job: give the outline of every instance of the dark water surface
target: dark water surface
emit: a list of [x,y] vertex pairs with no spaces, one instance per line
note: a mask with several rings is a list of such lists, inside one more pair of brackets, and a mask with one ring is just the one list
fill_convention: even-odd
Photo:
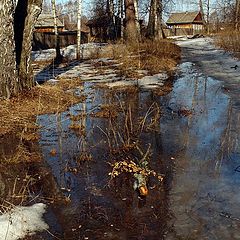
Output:
[[[150,91],[120,91],[116,92],[95,87],[89,83],[84,83],[77,91],[86,95],[86,101],[76,105],[64,113],[38,116],[38,123],[42,126],[40,144],[42,153],[54,176],[63,194],[69,199],[68,203],[49,207],[49,213],[46,217],[52,233],[60,239],[166,239],[240,239],[239,227],[240,223],[240,181],[239,116],[239,111],[234,104],[234,99],[230,99],[223,91],[221,87],[222,83],[201,74],[193,64],[186,62],[179,65],[179,74],[176,78],[171,92],[164,96],[160,96]],[[132,132],[140,126],[139,120],[147,116],[144,130],[131,135],[131,141],[139,142],[141,148],[145,153],[150,143],[152,152],[149,165],[155,171],[164,176],[164,180],[161,184],[152,176],[148,182],[149,193],[146,199],[140,199],[133,187],[133,177],[129,174],[122,174],[110,182],[111,163],[129,155],[124,151],[117,155],[112,154],[110,150],[118,149],[128,138],[124,127],[126,119],[123,109],[128,109],[129,118],[132,125]],[[110,115],[116,117],[96,117],[96,113],[103,109],[110,109]],[[154,115],[160,110],[160,117],[153,125]],[[155,128],[146,128],[151,125]]]

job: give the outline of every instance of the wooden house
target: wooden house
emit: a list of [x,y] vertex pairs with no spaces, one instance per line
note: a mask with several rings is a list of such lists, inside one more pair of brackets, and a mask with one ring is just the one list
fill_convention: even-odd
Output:
[[186,12],[176,13],[172,13],[166,23],[168,27],[172,29],[174,35],[190,35],[202,33],[203,29],[203,21],[201,13],[198,11],[194,11],[196,12]]
[[[33,41],[32,46],[33,50],[37,50],[53,48],[55,47],[55,42],[54,23],[54,19],[52,15],[50,14],[40,14],[40,15],[35,26],[35,30],[33,36]],[[67,31],[62,23],[59,19],[57,19],[57,23],[59,36],[59,44],[61,48],[64,47],[71,45],[77,44],[77,36],[76,23],[73,27],[74,30],[70,31]],[[89,29],[86,25],[86,24],[82,22],[81,27],[81,43],[87,43],[89,40]]]
[[[40,14],[35,25],[35,32],[54,32],[54,20],[53,15],[49,14],[41,13],[43,14]],[[58,32],[62,32],[64,30],[64,26],[62,22],[58,19],[57,18],[57,22]]]

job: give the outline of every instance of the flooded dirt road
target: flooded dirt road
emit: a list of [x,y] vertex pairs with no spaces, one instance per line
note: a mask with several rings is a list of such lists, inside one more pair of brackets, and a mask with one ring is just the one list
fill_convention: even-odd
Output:
[[[50,205],[45,221],[49,224],[49,230],[55,237],[48,235],[49,239],[154,239],[239,239],[240,211],[239,207],[240,199],[239,185],[240,181],[239,140],[239,110],[235,104],[236,99],[228,95],[222,87],[223,83],[202,73],[200,69],[186,59],[180,65],[171,90],[167,95],[158,94],[157,88],[140,90],[136,87],[124,88],[120,90],[98,87],[94,83],[88,82],[83,83],[76,91],[86,95],[86,100],[63,113],[39,116],[38,123],[43,126],[40,130],[41,138],[39,143],[46,162],[49,166],[62,193],[66,198],[66,204]],[[157,177],[152,176],[148,178],[149,195],[145,198],[140,198],[134,188],[134,178],[131,172],[123,173],[112,179],[109,174],[113,169],[113,164],[120,161],[138,161],[139,156],[147,152],[148,148],[152,150],[148,157],[149,168],[155,171],[159,176],[163,176],[163,181],[158,181]],[[136,146],[140,150],[136,153]]]

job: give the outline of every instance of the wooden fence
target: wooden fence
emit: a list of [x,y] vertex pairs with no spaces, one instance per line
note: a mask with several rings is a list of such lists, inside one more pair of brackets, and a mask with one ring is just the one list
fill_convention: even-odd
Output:
[[[55,46],[55,36],[54,32],[34,32],[33,37],[33,42],[32,47],[34,51],[44,49],[54,48]],[[59,32],[59,35],[60,47],[64,47],[78,43],[77,42],[77,31],[69,31],[65,32]],[[81,42],[83,43],[87,43],[89,38],[89,34],[84,32],[82,32],[81,35]]]

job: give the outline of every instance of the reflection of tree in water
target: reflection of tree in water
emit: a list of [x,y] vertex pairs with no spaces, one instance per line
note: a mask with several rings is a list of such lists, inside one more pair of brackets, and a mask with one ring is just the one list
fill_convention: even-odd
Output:
[[[80,128],[70,129],[68,124],[64,124],[65,115],[61,114],[62,118],[57,120],[62,124],[58,129],[58,139],[59,157],[61,158],[61,148],[63,152],[60,171],[64,170],[63,181],[65,188],[69,177],[71,182],[69,195],[71,200],[68,204],[53,210],[60,223],[65,239],[76,239],[80,236],[96,239],[105,238],[109,239],[152,238],[161,238],[166,230],[169,217],[168,204],[169,204],[168,195],[171,180],[173,162],[168,160],[162,150],[162,140],[159,119],[154,119],[154,115],[158,115],[160,111],[159,97],[153,98],[149,92],[141,93],[135,90],[129,91],[110,91],[100,90],[92,99],[90,105],[88,101],[79,104],[70,111],[74,111],[69,118],[75,119],[74,124]],[[134,160],[141,155],[136,149],[132,151],[130,147],[125,153],[124,151],[114,155],[112,151],[122,149],[125,143],[139,142],[139,147],[144,154],[151,143],[152,153],[149,164],[157,173],[164,174],[166,178],[162,184],[154,177],[149,177],[149,195],[144,199],[140,199],[137,193],[133,188],[134,178],[131,174],[123,173],[108,186],[110,178],[108,174],[111,170],[109,162],[131,156]],[[117,113],[107,118],[92,117],[92,112],[99,110],[102,104],[111,107],[106,109]],[[91,161],[80,161],[79,157],[83,152],[92,155]],[[148,110],[148,119],[144,120],[145,124],[142,129],[141,124]],[[106,136],[110,137],[110,145]],[[83,87],[80,92],[86,91]],[[73,120],[69,123],[73,126]]]
[[216,170],[220,170],[223,163],[226,162],[231,161],[231,155],[236,153],[237,151],[238,153],[239,143],[239,137],[240,115],[238,109],[234,107],[234,105],[232,99],[229,103],[227,111],[226,120],[227,118],[227,124],[225,129],[221,137],[220,141],[219,156],[217,160],[216,161],[215,166]]

